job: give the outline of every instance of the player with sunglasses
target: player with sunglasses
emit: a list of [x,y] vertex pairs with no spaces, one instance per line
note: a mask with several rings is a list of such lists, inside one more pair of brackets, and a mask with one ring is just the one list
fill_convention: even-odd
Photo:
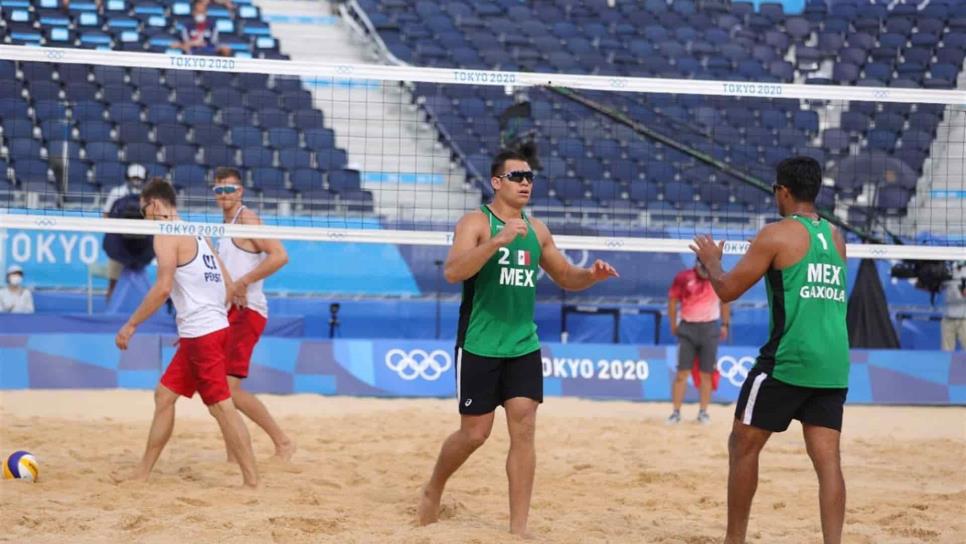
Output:
[[524,213],[536,181],[525,156],[513,151],[505,151],[496,156],[491,165],[491,184],[495,192],[492,202],[466,214],[457,224],[453,243],[446,261],[444,275],[449,283],[464,282],[456,348],[458,408],[461,416],[460,428],[445,440],[430,479],[424,488],[418,510],[418,522],[423,525],[437,521],[442,493],[447,480],[490,435],[497,406],[504,406],[511,443],[507,461],[510,502],[510,532],[520,535],[526,534],[536,461],[534,440],[537,408],[543,400],[542,358],[534,318],[538,266],[543,268],[555,283],[569,291],[583,290],[618,273],[607,263],[598,259],[589,269],[572,266],[556,246],[546,225]]
[[[248,376],[252,353],[267,323],[268,311],[267,299],[263,291],[263,280],[276,272],[288,262],[287,252],[279,240],[273,239],[224,238],[219,241],[218,253],[235,282],[231,297],[232,305],[228,313],[229,327],[227,374],[233,398],[238,409],[267,433],[274,443],[276,457],[287,462],[295,452],[295,444],[284,432],[260,400],[242,387],[241,381]],[[216,202],[222,210],[225,224],[261,225],[258,215],[243,204],[244,189],[239,171],[228,166],[215,169],[213,191]]]

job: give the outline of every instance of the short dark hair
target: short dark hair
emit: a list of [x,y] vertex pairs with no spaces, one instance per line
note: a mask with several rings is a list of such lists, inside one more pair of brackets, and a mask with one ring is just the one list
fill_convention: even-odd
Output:
[[787,188],[795,199],[800,202],[814,202],[821,188],[822,182],[822,169],[818,162],[813,158],[805,156],[794,156],[783,160],[776,166],[776,183]]
[[241,181],[242,177],[240,171],[233,167],[217,167],[214,172],[213,179],[216,181],[220,181],[228,178],[233,177]]
[[491,163],[491,177],[497,177],[504,173],[503,170],[505,163],[509,160],[517,160],[529,163],[528,158],[518,151],[509,150],[502,151],[494,157]]
[[150,181],[142,188],[140,195],[142,200],[147,201],[154,199],[158,199],[173,207],[176,207],[176,193],[173,186],[166,180],[160,177],[152,177]]

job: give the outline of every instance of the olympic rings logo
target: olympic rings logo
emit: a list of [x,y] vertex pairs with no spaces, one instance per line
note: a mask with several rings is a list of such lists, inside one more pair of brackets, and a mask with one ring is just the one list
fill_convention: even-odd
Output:
[[717,366],[718,372],[736,387],[742,386],[749,372],[755,363],[755,358],[750,356],[743,356],[739,358],[728,356],[724,356],[718,359]]
[[342,75],[344,75],[352,73],[353,69],[351,66],[345,65],[338,65],[336,68],[336,73]]
[[56,225],[56,221],[52,219],[39,219],[35,221],[38,226],[46,227],[50,227]]
[[605,247],[610,248],[623,248],[624,244],[623,240],[617,239],[605,239]]
[[51,50],[46,52],[46,57],[51,60],[60,60],[65,57],[65,53],[62,51]]
[[888,97],[889,97],[889,91],[880,89],[873,92],[873,97],[877,99],[884,99]]
[[327,235],[329,239],[334,240],[343,240],[346,238],[346,234],[341,232],[334,231],[330,231]]
[[610,87],[618,89],[626,88],[628,83],[625,79],[617,78],[613,78],[609,80]]
[[415,349],[408,352],[397,347],[388,351],[385,356],[385,362],[386,366],[404,380],[410,381],[419,378],[429,381],[435,381],[452,367],[452,359],[446,351],[438,349],[430,352],[420,349]]

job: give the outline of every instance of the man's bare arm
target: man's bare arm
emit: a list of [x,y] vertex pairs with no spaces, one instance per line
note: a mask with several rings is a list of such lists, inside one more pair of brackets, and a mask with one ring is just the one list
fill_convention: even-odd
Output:
[[[276,239],[251,239],[256,251],[266,254],[266,258],[261,261],[257,266],[242,277],[234,278],[234,282],[242,284],[246,287],[251,284],[268,277],[276,272],[288,263],[288,255],[282,243]],[[242,224],[249,224],[258,225],[262,224],[257,215],[249,210],[244,210],[239,219]]]
[[548,228],[539,220],[531,219],[531,223],[534,227],[541,242],[541,256],[540,265],[557,285],[568,291],[577,291],[585,289],[609,277],[619,276],[615,269],[604,261],[598,260],[589,268],[576,267],[570,263],[556,245]]
[[713,288],[722,302],[730,302],[738,298],[764,276],[771,266],[780,245],[780,241],[776,231],[780,225],[776,223],[763,228],[751,243],[747,251],[731,271],[726,273],[723,269],[721,262],[723,243],[717,244],[708,236],[698,236],[691,247],[708,271]]
[[444,278],[451,283],[456,283],[474,277],[501,245],[497,237],[492,237],[483,243],[479,243],[483,236],[483,232],[487,225],[486,218],[481,214],[472,213],[463,217],[456,225],[453,243],[448,254],[444,267]]

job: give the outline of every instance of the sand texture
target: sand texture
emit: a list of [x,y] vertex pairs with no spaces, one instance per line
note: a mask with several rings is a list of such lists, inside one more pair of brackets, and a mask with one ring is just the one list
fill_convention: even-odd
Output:
[[[151,392],[106,391],[11,391],[0,393],[0,451],[5,456],[16,449],[28,449],[40,459],[41,480],[37,483],[0,481],[1,542],[129,542],[198,544],[211,542],[464,543],[517,542],[505,533],[508,521],[504,464],[508,443],[503,415],[500,410],[491,438],[449,482],[439,524],[417,528],[413,521],[419,488],[428,476],[442,440],[459,423],[453,400],[388,400],[310,396],[262,397],[301,448],[289,464],[266,461],[273,450],[265,434],[251,426],[263,484],[260,490],[243,490],[238,468],[227,463],[217,427],[198,399],[179,401],[175,432],[149,483],[115,483],[110,474],[131,469],[141,454],[153,408]],[[538,419],[538,468],[530,527],[538,542],[719,543],[724,532],[727,464],[726,441],[733,407],[712,406],[712,425],[695,424],[695,406],[685,406],[686,421],[676,427],[664,426],[667,404],[642,404],[553,398],[541,407]],[[966,543],[966,408],[847,407],[842,459],[848,487],[846,543]],[[821,541],[815,476],[805,452],[798,423],[787,432],[773,437],[765,449],[749,534],[752,542],[797,544]]]

